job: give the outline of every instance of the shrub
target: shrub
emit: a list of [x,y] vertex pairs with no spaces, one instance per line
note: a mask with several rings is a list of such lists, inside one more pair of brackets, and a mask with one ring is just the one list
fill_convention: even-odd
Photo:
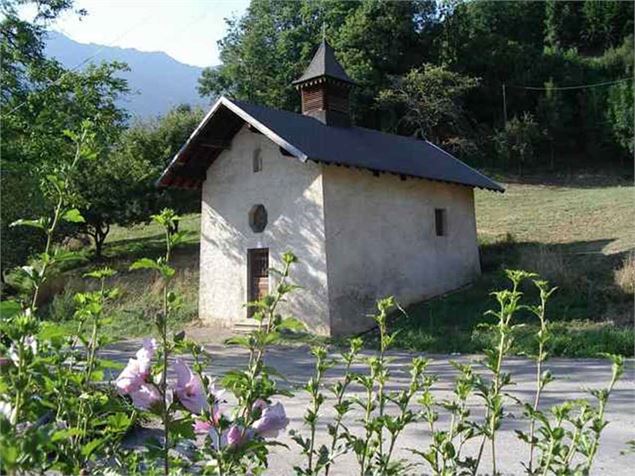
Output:
[[632,295],[635,291],[635,252],[630,252],[624,259],[622,265],[614,271],[614,277],[616,285],[625,293]]
[[107,303],[117,297],[117,290],[105,288],[105,279],[113,275],[114,271],[106,268],[87,273],[83,278],[99,280],[98,290],[75,294],[74,330],[70,334],[64,329],[51,324],[44,324],[39,320],[38,297],[44,285],[57,275],[67,262],[79,259],[77,254],[53,246],[53,238],[60,222],[78,223],[84,220],[79,211],[70,205],[72,196],[69,192],[70,178],[79,161],[93,158],[91,124],[84,123],[81,133],[65,132],[75,146],[75,155],[70,163],[62,162],[56,172],[47,175],[43,183],[55,206],[50,216],[18,220],[11,225],[32,228],[46,236],[44,251],[36,255],[27,266],[15,269],[13,282],[19,287],[19,300],[0,302],[0,352],[3,356],[0,369],[0,472],[11,474],[56,472],[64,474],[76,474],[86,471],[96,458],[106,458],[116,452],[125,434],[135,421],[135,414],[125,401],[114,396],[112,390],[102,384],[107,369],[117,368],[119,364],[98,357],[99,349],[109,341],[101,332]]
[[76,308],[76,304],[74,298],[75,292],[66,287],[62,293],[55,295],[53,299],[46,309],[47,319],[54,322],[62,322],[72,318]]
[[15,170],[8,164],[3,164],[3,168],[0,174],[0,188],[2,192],[2,205],[0,209],[0,260],[0,272],[4,275],[10,269],[26,262],[31,255],[44,246],[45,239],[37,230],[26,228],[18,230],[9,230],[9,225],[20,218],[27,216],[37,216],[41,214],[44,208],[44,199],[38,187],[37,178],[23,170]]
[[494,137],[494,141],[498,155],[505,163],[510,165],[516,162],[518,173],[522,176],[526,166],[530,165],[537,159],[537,149],[544,134],[531,113],[526,112],[520,117],[516,116],[506,123],[504,129],[498,131]]

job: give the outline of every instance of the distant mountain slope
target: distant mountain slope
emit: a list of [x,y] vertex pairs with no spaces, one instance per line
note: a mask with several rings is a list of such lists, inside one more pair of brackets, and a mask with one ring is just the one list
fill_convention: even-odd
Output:
[[205,106],[209,105],[209,101],[200,97],[196,90],[197,82],[203,68],[180,63],[163,52],[144,52],[134,49],[79,43],[60,33],[51,31],[46,45],[46,55],[55,58],[68,68],[74,68],[83,61],[99,52],[90,62],[98,63],[105,61],[120,61],[128,64],[130,71],[121,74],[128,81],[131,92],[121,103],[131,114],[142,117],[149,117],[163,114],[173,106],[184,103]]

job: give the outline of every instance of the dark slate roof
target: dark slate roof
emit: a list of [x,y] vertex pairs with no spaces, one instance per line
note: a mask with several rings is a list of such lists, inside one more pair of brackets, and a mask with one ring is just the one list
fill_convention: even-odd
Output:
[[327,41],[323,40],[308,67],[305,71],[302,76],[293,82],[294,85],[322,77],[330,77],[345,82],[353,84],[354,83],[337,60],[334,51]]
[[[179,186],[179,175],[195,168],[199,161],[199,176],[194,178],[199,182],[192,187],[197,187],[204,178],[205,171],[215,156],[210,159],[210,151],[197,155],[196,148],[198,141],[229,141],[245,122],[268,137],[285,151],[303,161],[307,160],[366,169],[376,172],[384,172],[499,191],[504,191],[503,187],[430,142],[409,137],[394,135],[359,127],[339,127],[329,126],[309,116],[260,106],[241,101],[220,98],[162,175],[158,182],[159,186]],[[230,125],[230,116],[243,120]],[[230,128],[229,135],[218,135]]]

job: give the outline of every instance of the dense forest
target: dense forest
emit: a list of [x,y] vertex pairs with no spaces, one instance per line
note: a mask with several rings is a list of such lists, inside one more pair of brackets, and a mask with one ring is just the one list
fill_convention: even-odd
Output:
[[211,96],[225,94],[279,108],[299,110],[299,96],[290,83],[303,72],[324,33],[350,76],[358,83],[353,105],[356,124],[408,135],[414,134],[431,139],[470,163],[522,173],[525,169],[574,171],[580,168],[631,164],[633,147],[633,2],[605,1],[425,1],[291,1],[253,0],[245,16],[228,20],[228,34],[220,42],[222,66],[205,70],[200,82],[200,93]]
[[[204,98],[225,94],[278,108],[299,110],[299,96],[291,84],[304,70],[323,36],[331,43],[350,76],[357,82],[352,111],[358,125],[430,139],[471,164],[509,174],[539,174],[570,173],[588,169],[632,172],[633,144],[633,2],[493,1],[327,1],[253,0],[244,15],[227,20],[227,34],[220,42],[222,65],[204,71],[198,88]],[[23,229],[9,231],[9,224],[18,218],[39,215],[50,196],[38,179],[68,164],[72,157],[67,131],[78,131],[89,118],[97,157],[83,164],[75,178],[74,203],[87,222],[60,229],[60,238],[77,233],[92,237],[98,256],[112,224],[127,226],[144,222],[166,205],[183,212],[198,210],[197,196],[156,190],[155,179],[201,119],[203,111],[184,105],[159,118],[134,123],[119,100],[131,92],[120,74],[128,65],[111,61],[70,70],[45,54],[44,34],[64,11],[85,15],[71,0],[3,0],[0,45],[2,77],[0,163],[2,250],[0,264],[3,271],[22,262],[40,245],[38,233]],[[27,21],[19,15],[19,9],[30,2],[38,13]]]

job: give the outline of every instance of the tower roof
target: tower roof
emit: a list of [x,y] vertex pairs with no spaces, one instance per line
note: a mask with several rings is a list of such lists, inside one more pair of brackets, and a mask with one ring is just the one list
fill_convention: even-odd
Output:
[[315,79],[322,77],[329,77],[341,81],[354,84],[353,80],[348,76],[341,65],[337,60],[333,49],[326,40],[322,41],[310,64],[301,77],[291,83],[297,85]]

